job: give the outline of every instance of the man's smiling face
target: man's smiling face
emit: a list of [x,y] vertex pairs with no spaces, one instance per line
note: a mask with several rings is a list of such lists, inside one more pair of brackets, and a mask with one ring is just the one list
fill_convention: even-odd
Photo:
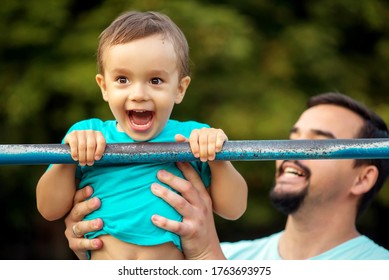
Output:
[[[348,188],[354,178],[354,160],[310,160],[284,161],[278,160],[276,164],[275,184],[270,194],[273,204],[286,214],[291,214],[297,211],[304,205],[311,205],[327,207],[340,198],[348,195]],[[334,105],[318,105],[308,109],[304,112],[291,130],[290,139],[295,140],[345,139],[356,138],[363,125],[363,119],[355,113],[342,107]]]

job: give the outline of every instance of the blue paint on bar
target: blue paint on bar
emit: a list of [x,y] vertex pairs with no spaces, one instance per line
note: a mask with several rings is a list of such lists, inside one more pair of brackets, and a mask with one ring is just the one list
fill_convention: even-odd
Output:
[[[359,159],[378,158],[389,159],[389,139],[384,138],[382,139],[353,139],[319,140],[264,140],[242,141],[229,141],[225,143],[221,152],[217,154],[216,160],[245,161],[275,160],[282,159],[296,160],[301,159]],[[160,162],[195,161],[197,160],[192,154],[188,143],[153,143],[148,142],[144,143],[108,144],[102,159],[94,164],[99,165],[108,165],[123,164],[139,162]],[[57,163],[70,164],[75,163],[70,156],[70,150],[67,145],[57,144],[11,144],[7,145],[0,145],[0,165],[25,164],[46,164]]]

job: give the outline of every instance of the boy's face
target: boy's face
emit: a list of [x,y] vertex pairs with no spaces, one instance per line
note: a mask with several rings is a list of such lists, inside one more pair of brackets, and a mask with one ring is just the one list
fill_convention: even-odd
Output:
[[178,104],[182,101],[190,81],[189,77],[179,78],[178,59],[171,42],[160,35],[154,35],[144,38],[134,40],[128,43],[108,47],[103,53],[104,65],[104,75],[98,74],[96,80],[102,91],[103,99],[108,102],[111,110],[118,123],[118,130],[126,133],[136,141],[147,141],[157,136],[165,126],[171,114],[174,104]]

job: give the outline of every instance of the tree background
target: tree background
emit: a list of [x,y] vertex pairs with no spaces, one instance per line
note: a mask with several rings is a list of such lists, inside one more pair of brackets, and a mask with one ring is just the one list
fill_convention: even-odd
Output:
[[[317,0],[313,1],[261,0],[197,0],[135,0],[131,1],[113,0],[52,0],[2,0],[0,6],[0,85],[1,91],[0,114],[0,144],[59,143],[71,124],[79,120],[94,117],[113,119],[108,107],[102,99],[100,91],[95,82],[97,37],[120,13],[129,10],[156,10],[167,14],[181,27],[189,41],[192,65],[192,82],[183,103],[175,108],[172,117],[181,120],[195,119],[224,129],[231,140],[286,139],[291,127],[304,108],[306,100],[312,95],[332,91],[348,94],[374,109],[389,123],[389,20],[389,3],[384,0]],[[75,259],[64,236],[64,221],[46,222],[36,210],[35,186],[47,166],[35,165],[0,166],[0,210],[2,214],[0,259]],[[234,162],[249,184],[249,208],[241,219],[233,222],[216,219],[219,234],[222,242],[264,236],[284,228],[285,218],[269,204],[268,193],[273,181],[274,162]],[[389,190],[387,184],[358,223],[359,230],[383,246],[389,249],[389,230],[387,220],[389,209]]]

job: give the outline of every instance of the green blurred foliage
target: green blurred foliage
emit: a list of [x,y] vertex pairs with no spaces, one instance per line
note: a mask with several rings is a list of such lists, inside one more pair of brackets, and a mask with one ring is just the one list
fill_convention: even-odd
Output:
[[[184,101],[174,109],[173,118],[182,120],[195,119],[225,130],[230,140],[251,139],[285,139],[288,135],[289,129],[302,111],[309,96],[328,91],[338,91],[356,98],[374,109],[389,123],[389,84],[387,75],[389,68],[389,3],[383,0],[318,0],[314,1],[216,0],[188,1],[168,0],[125,1],[117,0],[82,1],[68,0],[44,1],[3,0],[0,5],[0,82],[2,100],[0,107],[0,144],[45,143],[59,143],[71,124],[79,120],[94,117],[110,120],[112,116],[95,82],[97,38],[102,30],[121,13],[127,10],[156,10],[168,14],[182,29],[189,40],[192,65],[192,81]],[[5,221],[0,259],[59,259],[74,258],[65,238],[63,221],[47,222],[37,212],[35,204],[35,185],[47,166],[1,166],[0,171],[0,210],[5,214]],[[285,218],[272,208],[267,197],[273,178],[274,162],[246,162],[234,163],[248,181],[250,193],[248,210],[242,218],[233,222],[216,219],[221,241],[264,236],[282,228]],[[358,225],[361,231],[389,249],[389,231],[384,221],[389,211],[389,191],[386,185]]]

